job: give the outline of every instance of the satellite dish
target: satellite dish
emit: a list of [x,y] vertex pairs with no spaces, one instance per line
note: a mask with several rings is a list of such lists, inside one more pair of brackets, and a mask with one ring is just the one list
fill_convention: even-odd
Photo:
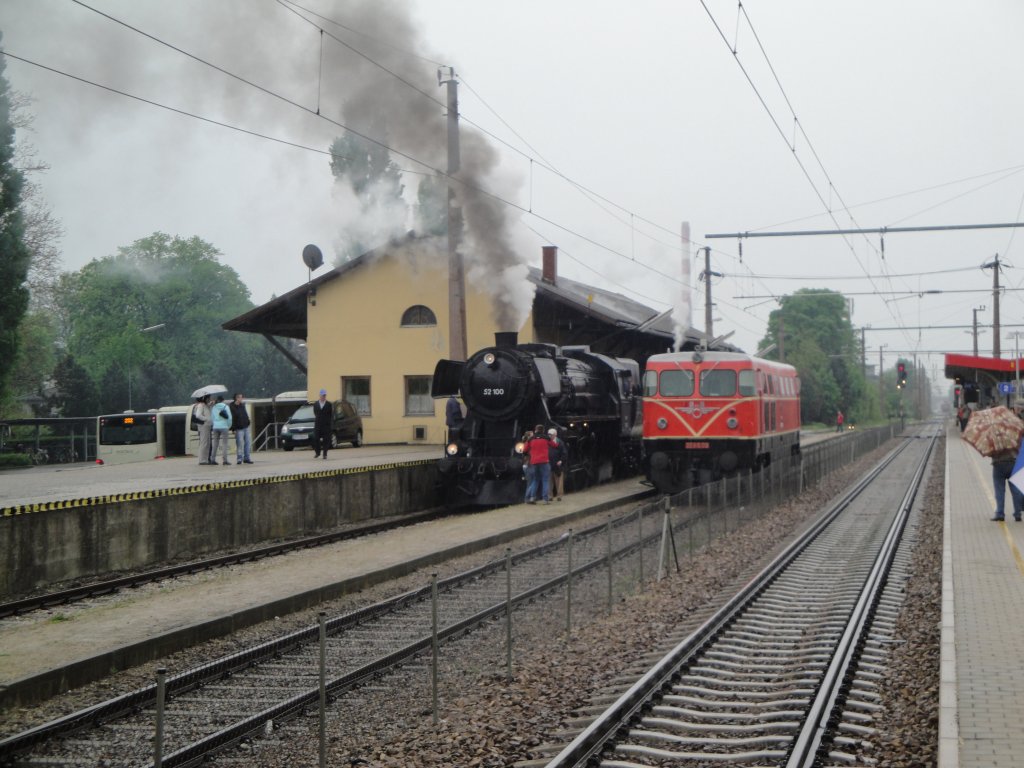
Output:
[[306,266],[311,270],[317,270],[323,263],[323,256],[319,247],[313,244],[307,244],[302,251],[302,259]]

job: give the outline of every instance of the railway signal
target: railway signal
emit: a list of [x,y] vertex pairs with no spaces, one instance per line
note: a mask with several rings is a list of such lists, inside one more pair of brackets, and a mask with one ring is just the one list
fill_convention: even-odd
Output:
[[905,388],[907,381],[907,374],[905,365],[903,362],[899,362],[897,366],[897,388]]

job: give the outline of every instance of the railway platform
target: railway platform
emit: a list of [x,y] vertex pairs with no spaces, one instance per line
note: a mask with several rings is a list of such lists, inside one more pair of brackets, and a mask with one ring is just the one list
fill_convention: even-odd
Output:
[[635,479],[600,486],[567,496],[563,502],[544,505],[523,505],[456,515],[223,570],[210,571],[185,580],[163,581],[104,600],[57,610],[63,619],[43,611],[0,621],[0,709],[40,700],[122,669],[165,656],[173,651],[339,597],[449,559],[550,529],[569,526],[581,516],[649,496],[652,490]]
[[52,506],[101,497],[125,497],[157,491],[190,488],[248,480],[296,476],[326,470],[354,469],[382,464],[435,460],[441,455],[441,447],[436,445],[371,445],[355,449],[341,448],[330,451],[326,461],[315,460],[311,450],[257,452],[252,465],[200,466],[195,458],[190,456],[123,464],[100,465],[93,463],[54,465],[0,471],[0,514],[15,514],[22,508],[37,506]]
[[939,768],[1010,768],[1024,764],[1024,580],[1024,523],[1013,522],[1009,491],[1006,500],[1006,522],[991,522],[995,505],[989,460],[979,455],[951,425],[947,434],[946,455],[943,566]]

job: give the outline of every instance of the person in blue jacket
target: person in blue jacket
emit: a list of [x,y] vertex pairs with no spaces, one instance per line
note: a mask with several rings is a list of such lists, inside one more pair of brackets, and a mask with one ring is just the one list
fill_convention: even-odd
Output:
[[212,463],[216,464],[218,450],[222,450],[222,465],[229,465],[228,456],[228,433],[232,425],[232,417],[230,408],[224,401],[224,395],[218,395],[215,404],[211,410],[212,416],[212,432],[213,438]]

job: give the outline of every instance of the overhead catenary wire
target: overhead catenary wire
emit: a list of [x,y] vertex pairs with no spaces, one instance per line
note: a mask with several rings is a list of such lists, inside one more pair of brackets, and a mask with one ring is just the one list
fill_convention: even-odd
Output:
[[[532,206],[525,207],[478,186],[470,184],[464,180],[434,168],[428,163],[357,130],[341,122],[327,117],[318,108],[314,110],[268,88],[262,86],[110,15],[91,6],[81,0],[71,0],[80,6],[174,51],[289,105],[313,115],[378,146],[449,179],[454,183],[481,193],[556,226],[612,254],[632,261],[630,256],[560,224],[531,210]],[[330,37],[440,106],[445,106],[439,100],[328,32]],[[545,163],[538,163],[542,167],[581,189],[624,211],[628,210],[573,181]],[[465,120],[476,128],[513,150],[526,157],[524,153],[471,121]],[[672,277],[642,262],[638,262],[640,266],[664,277]],[[668,232],[672,231],[643,217],[637,217],[645,222]],[[297,12],[278,0],[280,5],[293,13]],[[119,90],[107,88],[122,95],[135,97]],[[661,243],[667,247],[677,247],[676,243]],[[99,85],[78,77],[74,78],[93,85]],[[27,59],[16,57],[29,64],[37,64]],[[67,74],[55,69],[47,68],[59,74]],[[139,99],[153,105],[157,103],[144,99]],[[177,109],[180,114],[187,115],[191,114]],[[660,241],[645,233],[651,240]]]
[[[299,149],[329,156],[336,157],[335,153],[272,136],[237,126],[164,104],[39,63],[6,50],[0,50],[4,56],[99,89],[186,117],[262,139]],[[316,116],[351,132],[428,169],[424,172],[401,168],[402,172],[444,176],[457,185],[476,191],[559,229],[613,255],[632,261],[629,255],[590,237],[522,205],[432,167],[425,162],[392,148],[386,144],[375,140],[321,114]],[[681,285],[680,279],[642,262],[635,262],[642,267],[658,275]]]
[[[824,197],[798,154],[795,144],[788,139],[777,118],[770,108],[738,54],[738,50],[731,46],[722,29],[704,0],[700,0],[702,6],[725,45],[729,47],[735,61],[780,136],[790,150],[792,156],[828,215],[838,229],[839,223],[829,202]],[[830,191],[834,191],[847,214],[855,224],[855,219],[833,183],[804,129],[799,123],[795,111],[779,80],[774,68],[748,16],[740,3],[740,7],[751,30],[757,39],[759,47],[782,92],[796,124],[807,142],[810,150],[819,164],[826,179],[829,183]],[[850,241],[843,234],[843,239],[859,267],[867,274],[867,270]],[[887,310],[897,323],[903,322],[898,309],[894,312],[892,306],[886,305]],[[912,343],[908,336],[908,343]]]
[[[646,218],[638,216],[625,207],[590,189],[562,173],[493,110],[466,81],[465,77],[460,76],[460,82],[520,140],[538,157],[535,158],[484,127],[460,111],[459,116],[462,120],[531,163],[531,172],[534,164],[566,182],[581,192],[642,220],[646,223],[671,235],[677,234],[673,230]],[[442,108],[446,107],[445,103],[433,95],[423,90],[408,80],[349,43],[328,32],[327,35],[344,47]],[[289,6],[302,7],[288,0],[276,0],[280,5],[309,23],[314,24]],[[627,223],[602,206],[603,210],[621,223]],[[645,236],[663,245],[671,247],[673,245],[658,240],[649,234]],[[350,31],[354,31],[349,27],[343,27]],[[323,28],[317,27],[323,33]]]

